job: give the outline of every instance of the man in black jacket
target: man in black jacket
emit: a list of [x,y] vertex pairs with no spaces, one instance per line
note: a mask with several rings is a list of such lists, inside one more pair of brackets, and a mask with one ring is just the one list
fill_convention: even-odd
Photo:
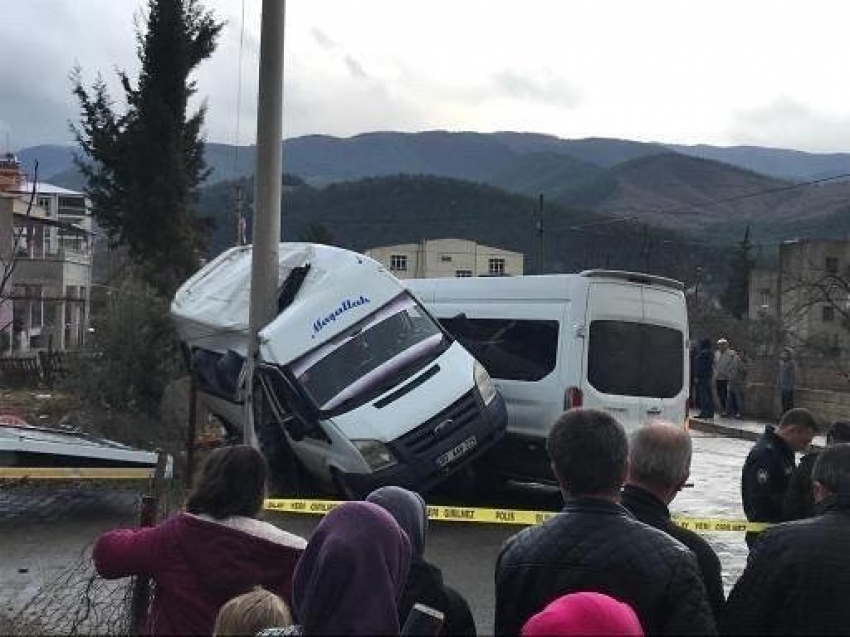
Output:
[[[797,408],[788,411],[783,415],[777,428],[769,425],[748,454],[743,467],[741,485],[743,507],[748,520],[753,522],[774,523],[783,521],[783,502],[795,464],[795,452],[802,452],[807,449],[818,430],[818,422],[807,409]],[[757,536],[755,533],[747,533],[746,538],[747,543],[751,548]]]
[[707,338],[702,338],[699,343],[699,349],[694,362],[693,371],[697,390],[696,405],[699,409],[698,418],[714,418],[714,410],[715,412],[712,384],[714,373],[714,357],[711,340]]
[[815,499],[818,503],[819,513],[816,517],[777,525],[765,531],[753,548],[743,573],[731,592],[724,614],[723,626],[725,634],[810,634],[815,635],[846,634],[850,628],[850,605],[847,600],[847,592],[850,588],[850,443],[841,443],[826,448],[821,452],[813,470]]
[[[817,450],[804,455],[801,459],[790,479],[783,503],[783,521],[789,521],[811,517],[815,514],[815,506],[813,490],[812,473],[813,468],[819,454]],[[836,421],[826,433],[826,445],[850,442],[850,421]]]
[[507,541],[497,561],[496,584],[495,632],[500,635],[518,635],[525,622],[554,599],[568,593],[586,591],[603,593],[628,604],[634,609],[646,634],[714,634],[716,627],[694,556],[685,546],[662,532],[638,521],[617,502],[626,475],[628,444],[623,427],[607,413],[586,409],[574,409],[562,415],[552,427],[546,444],[552,467],[567,501],[562,512],[538,526],[525,529]]
[[715,620],[719,621],[724,602],[724,596],[720,560],[706,540],[695,533],[677,526],[672,522],[668,507],[689,478],[693,444],[689,435],[682,427],[657,421],[640,428],[632,435],[629,451],[629,469],[627,481],[622,493],[621,502],[639,521],[663,531],[689,548],[696,557]]

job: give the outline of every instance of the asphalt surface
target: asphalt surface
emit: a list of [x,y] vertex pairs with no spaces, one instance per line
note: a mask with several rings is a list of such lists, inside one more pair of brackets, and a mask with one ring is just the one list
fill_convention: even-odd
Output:
[[[0,555],[0,632],[4,632],[3,616],[11,617],[64,573],[85,563],[87,549],[99,532],[119,526],[131,526],[137,515],[137,499],[132,491],[76,488],[62,489],[48,487],[33,490],[0,488],[0,533],[3,539]],[[504,525],[431,522],[426,547],[426,558],[442,568],[445,581],[461,592],[469,602],[481,634],[492,634],[494,607],[494,564],[502,543],[523,527]],[[674,512],[701,517],[742,518],[739,489],[740,468],[752,443],[735,438],[724,438],[693,432],[694,450],[691,481],[694,486],[683,491],[671,507]],[[464,504],[471,506],[545,510],[557,510],[561,499],[555,489],[509,484],[506,488],[490,496],[465,499]],[[721,533],[707,536],[721,558],[727,592],[739,575],[747,558],[742,533]],[[307,538],[319,520],[315,515],[267,514],[267,520]],[[459,503],[457,496],[450,493],[437,493],[428,498],[430,504]]]

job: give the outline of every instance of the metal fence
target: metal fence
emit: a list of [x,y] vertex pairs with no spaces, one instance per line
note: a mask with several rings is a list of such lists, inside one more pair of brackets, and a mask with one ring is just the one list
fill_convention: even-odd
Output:
[[40,480],[24,479],[0,481],[0,532],[3,536],[3,556],[0,560],[0,634],[21,635],[137,635],[143,630],[142,624],[151,596],[151,582],[135,578],[104,580],[94,572],[91,551],[96,535],[107,529],[151,525],[175,508],[179,496],[173,484],[158,473],[154,479],[145,481],[107,480]]

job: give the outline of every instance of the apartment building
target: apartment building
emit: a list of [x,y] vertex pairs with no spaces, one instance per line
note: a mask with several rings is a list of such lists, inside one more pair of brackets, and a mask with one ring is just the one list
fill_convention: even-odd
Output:
[[[43,349],[77,349],[83,346],[88,327],[92,268],[92,228],[91,205],[83,193],[44,183],[31,184],[13,154],[7,154],[0,162],[0,250],[3,256],[4,272],[12,271],[3,289],[3,308],[0,313],[8,319],[0,323],[0,327],[6,326],[7,342],[14,353]],[[11,326],[8,320],[10,303],[12,315]]]
[[446,239],[426,240],[416,243],[377,247],[367,250],[365,254],[383,264],[397,277],[402,279],[411,278],[461,277],[486,276],[515,276],[523,274],[524,254],[482,245],[473,241],[451,238]]
[[844,319],[850,307],[850,239],[834,240],[799,240],[783,242],[780,246],[777,268],[757,270],[751,273],[749,288],[749,317],[774,316],[790,336],[792,342],[806,343],[818,349],[840,353],[850,347],[850,327]]

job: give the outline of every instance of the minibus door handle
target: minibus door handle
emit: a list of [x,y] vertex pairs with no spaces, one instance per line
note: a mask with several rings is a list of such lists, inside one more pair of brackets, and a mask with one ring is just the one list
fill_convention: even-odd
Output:
[[659,407],[653,407],[645,411],[649,415],[659,415],[662,413],[662,409]]

